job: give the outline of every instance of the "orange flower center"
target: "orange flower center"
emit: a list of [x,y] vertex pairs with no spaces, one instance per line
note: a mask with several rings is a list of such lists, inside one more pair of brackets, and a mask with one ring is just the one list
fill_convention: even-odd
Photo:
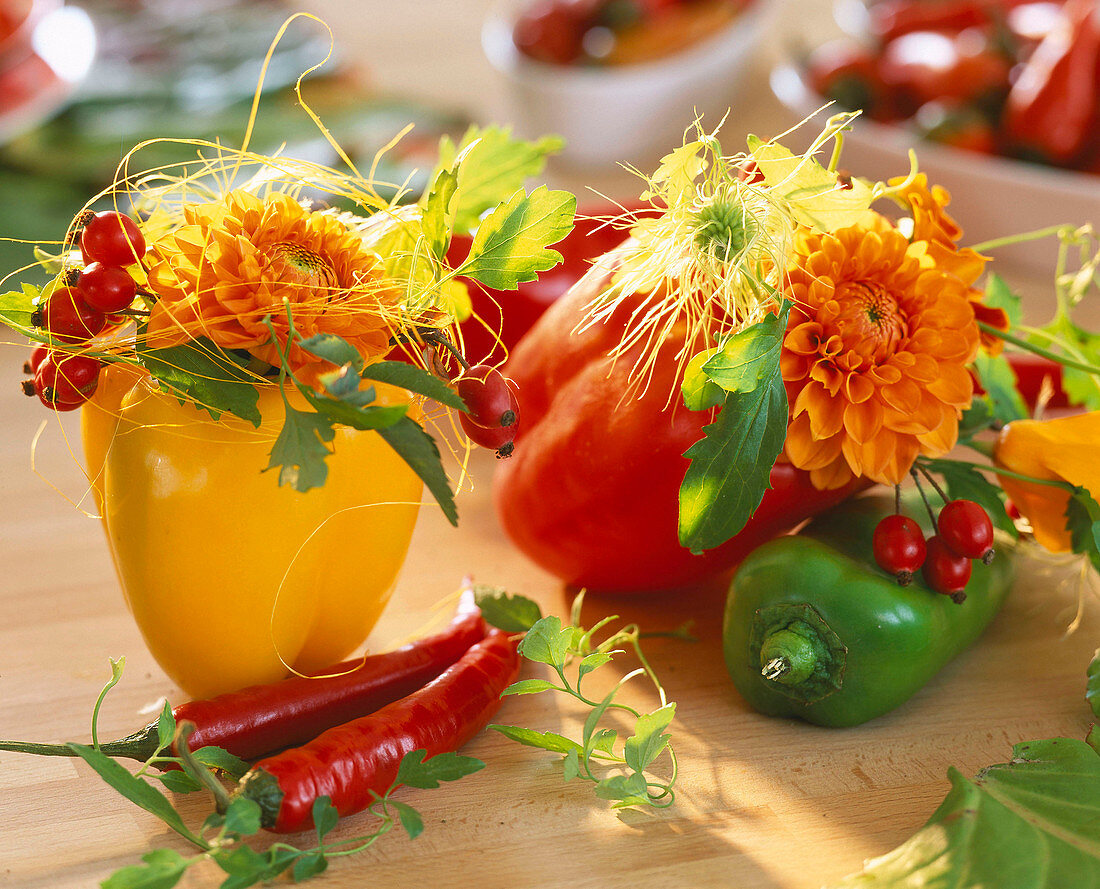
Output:
[[840,283],[836,290],[836,296],[841,308],[836,324],[850,345],[868,357],[890,355],[909,334],[907,318],[899,306],[896,296],[881,283],[876,281],[857,280]]
[[310,290],[321,290],[330,298],[338,288],[338,280],[336,272],[328,258],[304,246],[291,242],[280,242],[271,247],[268,254],[268,265],[276,280],[285,286],[298,287]]

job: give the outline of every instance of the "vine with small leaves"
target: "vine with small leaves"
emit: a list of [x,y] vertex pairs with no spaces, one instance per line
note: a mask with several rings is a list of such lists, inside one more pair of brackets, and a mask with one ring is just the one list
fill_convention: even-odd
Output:
[[[518,650],[527,660],[550,667],[557,679],[521,679],[504,691],[506,695],[535,694],[551,690],[564,694],[592,709],[585,721],[579,742],[552,731],[540,731],[519,726],[494,724],[488,727],[523,745],[562,754],[565,780],[581,779],[593,784],[596,796],[613,802],[613,808],[640,806],[667,808],[673,804],[678,767],[668,728],[675,716],[676,704],[672,702],[639,645],[642,634],[636,624],[626,624],[598,642],[594,638],[618,619],[617,614],[603,618],[587,630],[580,623],[583,592],[574,599],[570,625],[564,626],[558,616],[543,616],[537,604],[521,596],[511,596],[493,588],[481,587],[477,589],[477,600],[487,622],[507,631],[526,633]],[[585,678],[629,649],[641,665],[621,677],[601,700],[592,699],[581,689]],[[645,676],[656,690],[660,706],[647,714],[614,699],[626,684],[638,676]],[[633,720],[633,733],[621,741],[619,731],[599,724],[610,710]],[[669,778],[661,780],[649,773],[650,766],[667,751],[669,763]],[[689,639],[686,626],[668,635]],[[606,772],[601,765],[615,770]]]

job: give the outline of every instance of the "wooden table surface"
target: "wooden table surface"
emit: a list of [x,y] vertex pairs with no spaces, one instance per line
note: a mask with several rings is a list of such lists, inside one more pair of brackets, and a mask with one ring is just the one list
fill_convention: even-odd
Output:
[[[671,598],[592,598],[585,607],[587,622],[611,612],[658,632],[694,619],[699,642],[650,639],[645,648],[679,710],[672,731],[681,766],[677,804],[662,813],[614,812],[581,783],[563,784],[556,758],[487,732],[464,751],[487,762],[485,770],[438,790],[401,792],[424,816],[426,831],[414,842],[394,832],[365,855],[335,862],[318,886],[355,887],[365,885],[542,889],[692,886],[738,889],[815,889],[859,868],[863,860],[894,848],[924,822],[947,792],[946,769],[953,764],[966,774],[1009,757],[1013,742],[1053,736],[1084,737],[1091,718],[1084,700],[1084,671],[1100,636],[1100,602],[1089,594],[1077,633],[1065,635],[1079,602],[1064,572],[1028,562],[1004,610],[984,637],[902,708],[861,728],[831,730],[758,716],[745,705],[726,676],[720,650],[721,586]],[[90,709],[109,671],[107,658],[126,654],[128,669],[101,714],[102,737],[119,737],[150,721],[162,698],[182,699],[151,658],[126,610],[79,465],[78,425],[71,414],[59,420],[17,392],[24,349],[0,345],[0,696],[0,737],[48,741],[87,740]],[[0,885],[19,889],[89,887],[157,846],[188,852],[182,839],[107,788],[80,762],[0,753]],[[474,461],[472,485],[460,497],[461,527],[450,528],[435,508],[424,508],[395,597],[368,643],[378,651],[421,631],[466,574],[532,597],[548,612],[568,615],[568,592],[512,548],[490,509],[492,459],[480,454]],[[437,95],[444,101],[470,100],[476,114],[492,97],[483,63],[469,44],[487,0],[459,4],[371,2],[362,4],[376,27],[342,32],[375,68],[381,87]],[[499,720],[576,735],[586,714],[567,701],[540,695],[508,699]],[[745,89],[745,129],[776,133],[788,123],[766,98],[766,53]],[[467,66],[471,79],[401,69],[417,46],[438,46],[441,65]],[[212,865],[189,873],[181,886],[216,886],[222,873]],[[825,3],[798,4],[802,28],[821,20]],[[188,816],[200,821],[209,804],[197,794],[179,803]],[[324,13],[341,6],[333,0],[319,0],[305,5]],[[338,827],[338,835],[354,835],[363,822]]]
[[[435,791],[403,790],[401,798],[422,810],[427,828],[415,843],[394,832],[366,854],[334,863],[321,886],[358,887],[369,881],[400,887],[641,887],[690,886],[814,889],[858,868],[864,859],[890,850],[919,827],[945,795],[948,765],[970,775],[983,766],[1008,759],[1013,742],[1053,736],[1083,737],[1091,720],[1084,698],[1084,671],[1100,635],[1100,604],[1090,594],[1079,631],[1064,635],[1078,605],[1074,589],[1038,563],[1027,564],[1004,610],[984,637],[902,708],[861,728],[832,730],[758,716],[743,702],[726,676],[720,650],[721,587],[670,598],[592,598],[585,604],[585,621],[615,612],[656,632],[694,619],[699,642],[654,638],[644,646],[679,710],[672,731],[681,766],[676,806],[662,813],[615,813],[578,782],[564,785],[555,757],[486,732],[465,749],[487,763],[485,770]],[[121,598],[99,521],[77,505],[87,486],[71,449],[79,447],[72,414],[62,423],[16,391],[23,350],[0,348],[0,400],[0,500],[5,506],[0,524],[0,737],[42,741],[87,740],[90,708],[109,671],[107,657],[127,656],[126,674],[101,713],[101,738],[120,737],[148,722],[162,698],[183,698],[149,656]],[[156,820],[119,797],[80,762],[0,753],[0,885],[24,888],[88,887],[157,846],[187,852],[186,844]],[[424,509],[393,601],[369,642],[378,651],[422,630],[464,574],[535,598],[547,612],[568,615],[567,591],[513,549],[492,514],[489,495],[493,459],[476,459],[472,489],[460,496],[461,524],[453,530],[434,507]],[[578,736],[586,714],[569,700],[539,695],[508,699],[498,717],[502,721]],[[183,886],[215,886],[221,872],[212,866],[192,872]],[[198,793],[181,801],[183,811],[200,822],[210,804]],[[362,831],[365,817],[337,828],[348,837]],[[40,422],[46,427],[32,454],[32,443]],[[636,702],[655,706],[641,689]]]

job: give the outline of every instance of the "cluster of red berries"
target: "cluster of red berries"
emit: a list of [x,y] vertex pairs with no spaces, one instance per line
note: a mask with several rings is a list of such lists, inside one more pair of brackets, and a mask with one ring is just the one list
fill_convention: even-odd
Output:
[[519,420],[519,408],[516,385],[491,366],[482,364],[468,368],[455,382],[458,393],[467,407],[468,412],[460,414],[460,423],[467,436],[476,444],[496,451],[498,458],[503,458],[511,455]]
[[[74,269],[66,273],[63,286],[56,289],[38,306],[31,319],[34,325],[60,343],[75,347],[88,343],[110,324],[124,320],[116,315],[129,308],[137,293],[137,284],[126,268],[139,261],[146,248],[144,237],[132,219],[114,210],[82,217],[79,242],[84,266],[79,272]],[[95,392],[101,363],[86,355],[48,349],[40,345],[35,347],[23,370],[33,378],[22,383],[27,395],[37,395],[46,406],[56,410],[74,410]]]
[[937,533],[926,540],[920,527],[914,520],[899,513],[888,516],[879,522],[873,534],[873,551],[876,562],[884,570],[896,576],[899,585],[908,585],[917,570],[921,570],[925,581],[933,590],[948,595],[958,604],[965,600],[965,588],[970,578],[973,559],[980,559],[987,565],[993,558],[993,525],[988,515],[980,505],[970,500],[958,499],[946,502],[936,521]]

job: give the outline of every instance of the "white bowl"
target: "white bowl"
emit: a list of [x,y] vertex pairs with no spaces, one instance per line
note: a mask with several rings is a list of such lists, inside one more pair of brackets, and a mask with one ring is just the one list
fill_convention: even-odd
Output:
[[[921,140],[905,127],[859,119],[845,139],[841,166],[859,176],[879,181],[909,172],[908,150],[916,150],[921,169],[927,173],[929,182],[943,186],[952,196],[949,212],[965,230],[964,244],[972,244],[1064,224],[1100,224],[1100,176],[1039,165],[968,151]],[[1055,238],[1046,238],[989,251],[1001,268],[1005,263],[1035,276],[1052,276],[1059,248]],[[781,65],[772,71],[771,86],[777,97],[795,114],[802,117],[820,108],[826,101],[811,91],[793,65]],[[789,139],[792,148],[796,147],[796,139]],[[807,134],[817,130],[808,125]]]
[[621,161],[644,167],[682,142],[683,133],[699,113],[713,127],[729,110],[740,77],[766,28],[775,0],[758,0],[721,31],[685,50],[653,62],[603,68],[580,68],[544,63],[525,56],[516,46],[512,34],[518,16],[533,0],[501,0],[488,17],[482,30],[482,45],[488,60],[506,81],[511,122],[521,136],[534,137],[551,133],[561,135],[567,141],[561,159],[575,166],[602,166]]

